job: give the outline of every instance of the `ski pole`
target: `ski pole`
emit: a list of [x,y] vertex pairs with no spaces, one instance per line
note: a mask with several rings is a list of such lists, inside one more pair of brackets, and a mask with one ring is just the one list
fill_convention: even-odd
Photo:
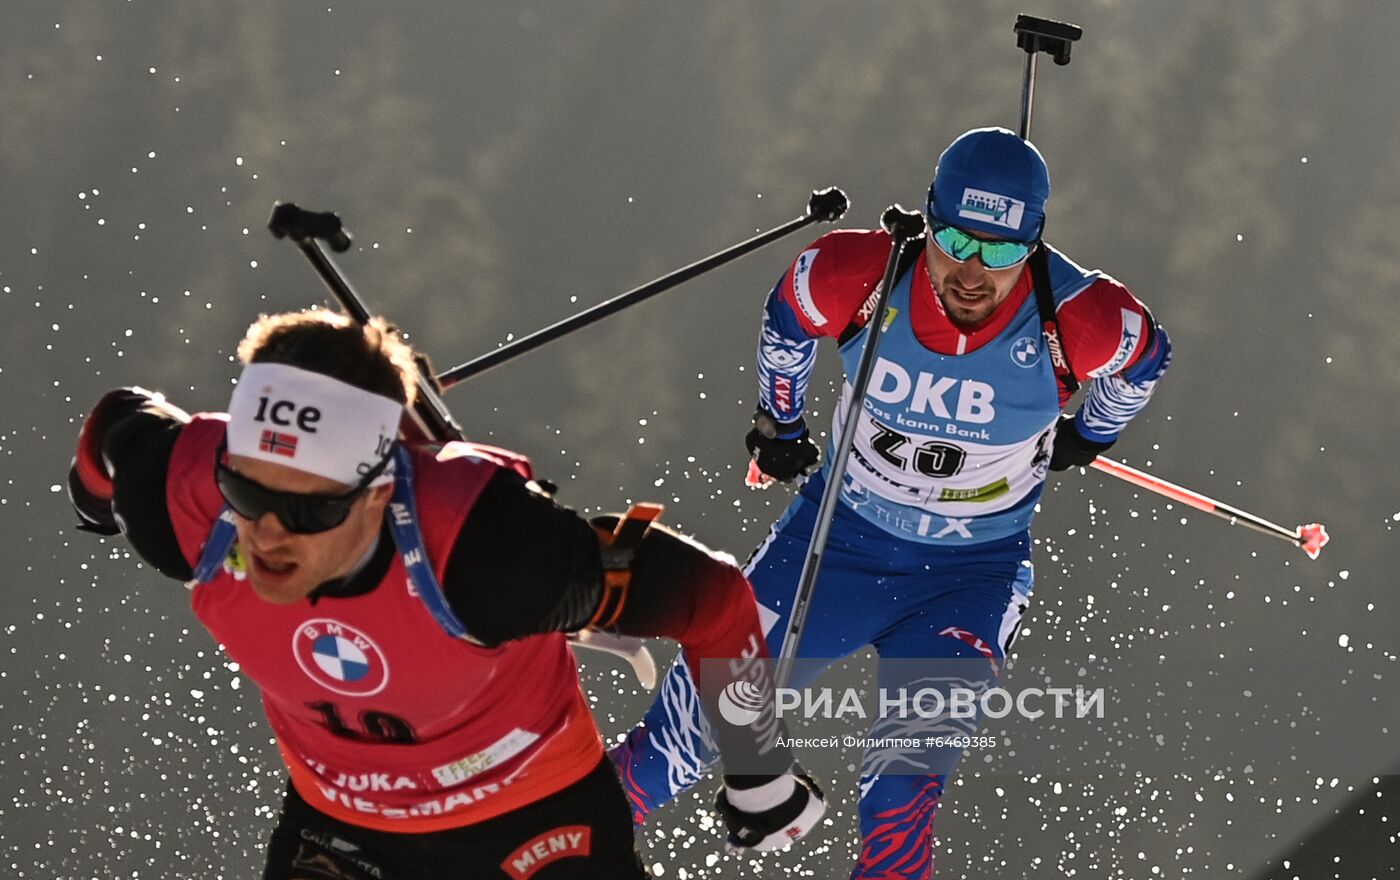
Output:
[[849,204],[847,197],[839,188],[831,187],[811,193],[805,215],[675,271],[479,357],[452,368],[439,375],[436,380],[445,389],[482,372],[684,282],[761,247],[813,222],[833,222],[843,216]]
[[[349,249],[352,239],[343,228],[339,217],[332,212],[309,212],[291,203],[275,203],[268,226],[275,239],[290,238],[307,258],[332,294],[350,316],[362,324],[370,320],[371,312],[321,245],[323,239],[335,252],[342,253]],[[462,429],[453,419],[441,397],[426,358],[420,353],[415,356],[419,369],[416,400],[409,414],[424,439],[442,441],[465,439]]]
[[775,675],[775,689],[788,686],[809,610],[812,593],[819,573],[843,479],[845,467],[863,409],[864,397],[873,372],[890,293],[897,280],[896,274],[906,246],[924,234],[925,222],[922,214],[905,210],[898,204],[885,209],[880,224],[892,236],[893,244],[880,285],[875,310],[866,325],[868,333],[851,387],[848,405],[827,473],[827,480],[818,509],[814,529],[792,604],[787,630],[783,639]]
[[1186,505],[1221,518],[1232,524],[1239,524],[1266,535],[1288,541],[1297,545],[1312,559],[1317,559],[1323,547],[1331,539],[1325,527],[1319,523],[1301,525],[1291,530],[1252,514],[1131,467],[1121,462],[1099,456],[1089,465],[1097,470]]
[[1014,25],[1018,47],[1024,49],[1027,55],[1024,67],[1019,137],[1023,140],[1029,139],[1038,52],[1050,53],[1057,65],[1069,64],[1072,43],[1082,37],[1082,29],[1073,24],[1019,14]]
[[[268,226],[275,238],[292,238],[349,316],[361,323],[367,323],[371,317],[369,309],[321,246],[322,239],[336,252],[344,252],[350,248],[351,239],[335,213],[306,211],[290,203],[278,203],[274,207]],[[463,432],[452,417],[440,395],[426,358],[419,352],[414,357],[419,367],[418,393],[411,415],[416,429],[424,439],[442,442],[465,439]],[[628,662],[639,682],[650,691],[656,683],[656,669],[654,660],[643,640],[604,633],[583,632],[570,635],[572,645],[618,656]]]

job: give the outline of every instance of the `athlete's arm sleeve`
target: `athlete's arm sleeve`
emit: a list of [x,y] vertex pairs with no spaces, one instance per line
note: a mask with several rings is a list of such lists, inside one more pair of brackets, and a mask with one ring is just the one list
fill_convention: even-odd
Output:
[[[135,388],[105,399],[101,420],[100,449],[110,473],[112,494],[110,512],[114,522],[140,557],[163,575],[182,580],[192,578],[192,570],[182,554],[171,523],[166,502],[166,477],[173,447],[188,416],[159,397]],[[70,474],[74,505],[85,519],[92,521],[92,499],[81,494],[82,482],[74,472]]]
[[803,415],[807,387],[817,355],[817,341],[823,337],[837,338],[855,318],[859,310],[879,281],[891,246],[888,236],[882,232],[842,230],[822,235],[798,256],[767,296],[764,307],[757,356],[760,407],[780,423],[793,423]]
[[765,303],[757,355],[757,368],[759,383],[759,407],[770,414],[779,423],[796,422],[804,412],[806,390],[817,355],[817,338],[806,334],[782,291],[781,281],[770,293]]
[[537,485],[511,470],[501,469],[493,476],[476,501],[461,528],[446,567],[442,586],[449,605],[475,639],[492,645],[529,635],[556,631],[571,632],[583,628],[596,610],[602,595],[602,565],[599,541],[594,529],[573,511],[560,505]]
[[[604,575],[598,528],[611,532],[617,518],[601,516],[590,523],[512,471],[499,471],[478,498],[460,532],[445,572],[443,588],[450,605],[473,637],[488,644],[545,632],[574,632],[589,625],[602,603]],[[630,564],[630,577],[619,613],[608,631],[627,636],[671,638],[699,658],[752,656],[763,651],[755,600],[749,582],[731,561],[665,527],[653,523],[639,543]]]
[[[719,701],[726,687],[739,680],[751,685],[760,705],[772,705],[775,685],[758,605],[751,584],[733,561],[665,527],[653,524],[646,532],[631,562],[631,582],[619,616],[609,631],[631,636],[661,636],[677,641],[683,649],[681,656],[698,688],[704,710],[710,719],[721,717],[724,705]],[[756,785],[788,771],[794,761],[791,752],[781,741],[781,722],[774,717],[771,722],[749,725],[715,724],[714,729],[727,781],[736,775],[749,777],[745,785]],[[610,531],[616,518],[602,517],[594,522]]]
[[[753,589],[743,574],[731,560],[664,526],[653,524],[646,532],[630,562],[630,582],[617,622],[607,629],[622,635],[666,637],[679,642],[694,659],[766,656]],[[593,523],[609,532],[617,523],[615,515],[596,518]]]
[[1114,279],[1103,276],[1092,283],[1090,287],[1061,306],[1058,313],[1071,363],[1079,377],[1088,383],[1082,404],[1076,416],[1076,428],[1087,439],[1102,442],[1113,442],[1127,425],[1147,404],[1171,360],[1171,344],[1167,332],[1146,307]]
[[[475,638],[489,645],[537,633],[578,630],[590,624],[603,600],[603,560],[596,528],[611,533],[617,518],[601,516],[590,523],[558,504],[514,473],[498,472],[471,510],[448,564],[442,587],[455,613]],[[749,582],[733,562],[664,527],[652,523],[632,554],[627,587],[614,619],[606,630],[620,635],[669,638],[680,643],[688,667],[700,687],[708,710],[714,711],[718,691],[727,683],[725,670],[740,669],[769,700],[773,681],[760,661],[768,656],[755,598]],[[726,768],[744,768],[739,772],[760,776],[785,772],[793,760],[787,748],[760,741],[774,731],[737,728],[718,731],[720,749]]]

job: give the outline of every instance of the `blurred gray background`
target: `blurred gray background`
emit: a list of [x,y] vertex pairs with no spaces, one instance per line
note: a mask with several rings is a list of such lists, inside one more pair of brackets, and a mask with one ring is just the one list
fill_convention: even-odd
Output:
[[[1018,652],[1055,663],[1083,657],[1140,662],[1338,668],[1337,688],[1397,675],[1395,409],[1400,387],[1400,92],[1393,72],[1400,13],[1394,1],[1092,2],[458,2],[182,3],[7,0],[0,12],[0,537],[8,568],[0,627],[0,875],[18,878],[255,877],[283,778],[253,691],[191,616],[184,589],[139,566],[121,543],[77,534],[61,488],[81,415],[109,386],[134,383],[161,389],[191,411],[226,404],[235,342],[256,314],[319,303],[324,290],[298,254],[264,230],[275,199],[341,213],[358,246],[338,260],[365,297],[446,368],[802,213],[811,189],[840,184],[853,199],[843,227],[872,226],[888,203],[920,208],[940,148],[967,127],[1017,123],[1022,60],[1010,28],[1018,11],[1075,21],[1086,29],[1068,68],[1041,63],[1033,136],[1053,170],[1047,237],[1080,263],[1110,271],[1150,305],[1173,335],[1175,366],[1113,455],[1285,525],[1322,520],[1335,538],[1317,563],[1290,547],[1088,472],[1054,476],[1038,524],[1036,600]],[[525,451],[580,511],[618,510],[635,498],[666,502],[667,521],[742,559],[785,505],[787,490],[746,491],[742,440],[754,400],[752,360],[762,299],[817,226],[453,389],[447,399],[472,438]],[[949,791],[937,822],[939,877],[1293,876],[1299,838],[1318,826],[1367,822],[1390,809],[1377,834],[1326,856],[1327,876],[1377,876],[1374,851],[1397,853],[1394,798],[1376,797],[1400,768],[1400,746],[1354,748],[1340,723],[1330,748],[1353,757],[1343,774],[1298,761],[1292,773],[1199,764],[1133,771],[1160,742],[1139,735],[1114,745],[1127,772],[1083,775],[1046,758],[1033,773],[966,773]],[[828,773],[832,820],[809,844],[756,863],[723,855],[706,790],[656,814],[642,845],[661,877],[844,876],[857,850],[851,771]],[[649,702],[607,659],[586,659],[585,673],[606,736],[625,730]],[[814,385],[814,425],[828,422],[838,359],[825,347]],[[1270,744],[1287,750],[1298,705],[1254,710]],[[1380,698],[1355,723],[1394,733],[1396,703]],[[1162,719],[1126,718],[1119,727],[1150,732]]]

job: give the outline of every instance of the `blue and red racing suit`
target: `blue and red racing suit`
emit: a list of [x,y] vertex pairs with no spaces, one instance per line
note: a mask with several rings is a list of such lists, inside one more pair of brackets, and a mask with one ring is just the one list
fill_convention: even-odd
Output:
[[[1056,374],[1039,313],[1029,261],[1011,293],[979,326],[964,329],[947,318],[922,258],[899,278],[891,294],[874,372],[865,397],[802,641],[793,686],[801,688],[829,664],[872,644],[881,659],[880,687],[904,685],[883,661],[911,658],[984,661],[988,672],[982,686],[995,679],[1028,605],[1033,581],[1029,527],[1044,485],[1059,416],[1074,390]],[[800,254],[766,299],[758,352],[760,407],[782,423],[800,418],[819,339],[836,338],[847,376],[854,376],[892,240],[885,232],[854,230],[825,234]],[[1169,338],[1144,307],[1120,282],[1047,249],[1050,286],[1064,352],[1074,378],[1087,386],[1074,426],[1086,439],[1108,443],[1144,407],[1170,360]],[[936,759],[866,750],[860,781],[861,851],[852,878],[923,878],[932,874],[932,819],[946,779],[962,750],[953,748]],[[613,752],[638,820],[702,778],[715,761],[713,733],[683,663],[674,666],[643,722]],[[828,470],[824,467],[804,486],[745,566],[761,608],[770,651],[778,655]],[[854,395],[848,378],[834,416],[833,443]],[[923,728],[920,732],[973,733],[977,718]],[[899,732],[895,721],[879,718],[869,732],[872,738]]]

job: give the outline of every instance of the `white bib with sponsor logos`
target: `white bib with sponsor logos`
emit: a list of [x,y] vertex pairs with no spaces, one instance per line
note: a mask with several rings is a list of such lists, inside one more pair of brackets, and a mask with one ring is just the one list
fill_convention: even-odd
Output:
[[[874,371],[863,404],[843,485],[842,500],[874,524],[903,537],[937,543],[967,543],[998,539],[1027,528],[1045,476],[1059,407],[1056,384],[1034,298],[1028,297],[1005,330],[994,341],[963,355],[941,355],[926,348],[915,336],[909,318],[911,273],[906,273],[892,292]],[[840,348],[847,376],[855,375],[869,326]],[[843,425],[853,392],[848,381],[834,417],[833,441]]]

